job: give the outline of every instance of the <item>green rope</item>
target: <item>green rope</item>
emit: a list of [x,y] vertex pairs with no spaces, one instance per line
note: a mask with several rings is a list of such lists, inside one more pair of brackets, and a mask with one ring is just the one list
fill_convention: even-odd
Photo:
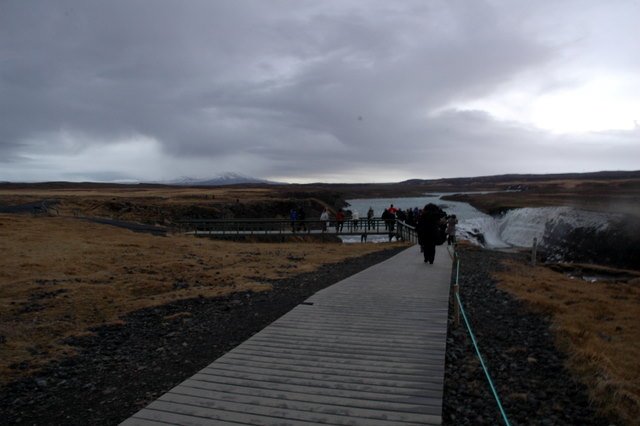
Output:
[[[498,394],[482,357],[469,321],[466,315],[459,293],[456,293],[456,298],[465,323],[477,355],[482,367],[501,414],[506,426],[511,426]],[[455,283],[459,286],[459,278],[460,260],[458,256],[454,245],[452,258],[456,260],[456,278]]]
[[[499,397],[493,383],[485,364],[469,322],[462,304],[459,294],[456,294],[457,301],[460,307],[461,312],[466,325],[472,340],[475,350],[480,362],[488,382],[504,421],[505,425],[510,426],[510,423],[506,414],[503,408]],[[457,276],[456,281],[457,283]]]

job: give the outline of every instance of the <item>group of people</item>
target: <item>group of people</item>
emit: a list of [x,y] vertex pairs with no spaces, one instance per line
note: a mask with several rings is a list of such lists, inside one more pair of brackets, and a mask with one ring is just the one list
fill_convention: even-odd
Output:
[[[361,223],[359,212],[355,209],[351,211],[350,224],[350,228],[353,230],[360,230],[361,226],[365,230],[374,228],[374,210],[370,207],[367,213],[367,218],[366,223]],[[343,232],[345,222],[347,221],[347,215],[343,209],[338,209],[334,219],[335,229],[337,233]],[[323,232],[327,231],[330,224],[330,217],[328,209],[324,208],[320,216],[321,225]]]
[[[456,226],[458,222],[456,215],[447,215],[443,210],[433,203],[429,203],[423,209],[411,208],[404,210],[397,208],[392,204],[382,212],[381,217],[391,238],[395,228],[396,220],[400,220],[412,226],[416,227],[419,245],[424,256],[424,262],[433,264],[435,256],[435,247],[446,242],[450,245],[456,243]],[[366,222],[361,223],[359,212],[355,209],[351,211],[349,227],[353,230],[363,229],[365,236],[366,231],[376,227],[374,210],[371,206],[367,212]],[[290,209],[290,219],[292,231],[308,231],[304,207]],[[343,209],[338,209],[333,219],[336,233],[342,233],[348,216]],[[331,219],[328,209],[324,208],[320,216],[321,230],[326,233],[331,223]]]
[[416,227],[420,247],[423,254],[425,263],[433,264],[435,258],[436,246],[442,244],[447,241],[448,245],[456,244],[456,226],[458,222],[456,215],[447,215],[443,210],[433,203],[429,203],[421,210],[416,207],[405,210],[395,208],[392,203],[383,213],[381,218],[385,220],[385,225],[391,234],[394,229],[395,220],[400,220],[412,226]]

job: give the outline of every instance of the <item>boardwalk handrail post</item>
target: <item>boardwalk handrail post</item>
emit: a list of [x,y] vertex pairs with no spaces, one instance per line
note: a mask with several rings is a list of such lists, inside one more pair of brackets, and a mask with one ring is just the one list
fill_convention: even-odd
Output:
[[537,238],[535,237],[534,236],[533,240],[531,256],[531,262],[532,266],[536,266],[537,254]]

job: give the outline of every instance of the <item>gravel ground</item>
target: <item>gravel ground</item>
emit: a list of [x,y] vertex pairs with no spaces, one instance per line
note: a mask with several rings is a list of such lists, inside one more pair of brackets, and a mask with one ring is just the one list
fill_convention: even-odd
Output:
[[[53,364],[37,376],[12,383],[0,390],[0,423],[39,425],[115,425],[269,324],[317,291],[397,253],[397,249],[364,256],[293,278],[274,282],[274,291],[259,293],[237,293],[224,298],[184,300],[156,308],[137,311],[125,317],[123,325],[96,328],[94,337],[77,338],[70,342],[78,348],[79,356]],[[564,357],[555,350],[547,319],[528,312],[522,304],[496,288],[489,274],[498,268],[502,259],[519,255],[473,249],[461,251],[461,296],[482,352],[512,425],[607,425],[613,423],[597,417],[591,409],[583,386],[573,380],[563,366]],[[447,345],[443,416],[444,425],[464,425],[501,424],[500,415],[463,326],[454,329],[451,317]]]
[[[496,283],[491,277],[491,272],[500,269],[501,260],[510,258],[526,262],[528,256],[486,250],[468,249],[460,251],[460,296],[486,364],[508,417],[512,425],[608,425],[614,423],[598,417],[590,406],[585,387],[573,379],[564,367],[565,357],[555,349],[548,319],[528,311],[524,305],[496,287]],[[504,424],[462,321],[459,328],[454,328],[451,304],[449,330],[447,344],[443,421],[444,425],[463,425]]]

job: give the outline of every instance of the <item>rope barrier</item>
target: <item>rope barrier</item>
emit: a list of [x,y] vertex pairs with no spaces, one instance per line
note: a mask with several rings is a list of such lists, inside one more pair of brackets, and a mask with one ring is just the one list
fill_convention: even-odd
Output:
[[506,413],[503,408],[502,404],[486,366],[483,359],[478,346],[474,335],[470,325],[463,307],[462,303],[458,294],[456,298],[460,306],[462,315],[473,343],[475,350],[484,372],[488,382],[491,390],[495,399],[504,421],[505,425],[510,426],[510,422],[509,421]]
[[[460,298],[459,292],[455,291],[456,300],[470,336],[477,356],[479,360],[496,402],[504,422],[506,426],[511,426],[507,415],[503,407],[500,399],[484,361],[479,348],[474,334]],[[460,261],[455,252],[455,246],[452,258],[456,261],[456,276],[455,285],[457,291],[459,285],[459,273]],[[450,255],[451,254],[447,248]]]

